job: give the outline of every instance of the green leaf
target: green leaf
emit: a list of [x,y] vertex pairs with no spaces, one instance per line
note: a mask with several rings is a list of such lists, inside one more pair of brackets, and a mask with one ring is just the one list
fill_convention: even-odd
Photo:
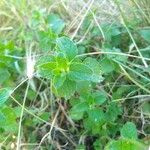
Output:
[[94,73],[91,68],[90,69],[87,65],[80,63],[73,63],[70,65],[70,69],[68,75],[69,79],[75,81],[88,81],[95,82],[99,82],[103,80],[103,76],[102,78],[101,75],[94,74]]
[[0,122],[4,123],[5,122],[7,121],[5,116],[0,110]]
[[56,44],[59,51],[63,52],[68,59],[71,60],[78,54],[78,50],[76,45],[75,45],[73,41],[72,41],[67,37],[61,37],[56,39]]
[[81,102],[83,103],[79,103],[75,105],[74,105],[70,111],[70,115],[72,119],[77,120],[79,120],[83,118],[83,116],[84,112],[88,110],[89,108],[88,104],[85,102]]
[[42,51],[49,51],[53,49],[54,48],[57,36],[55,33],[53,33],[50,29],[47,31],[40,31],[38,34],[39,46]]
[[[120,49],[118,48],[114,48],[112,49],[104,49],[105,52],[108,52],[108,54],[106,54],[108,59],[113,60],[115,60],[123,63],[127,62],[127,58],[128,59],[126,56],[122,55],[121,56],[122,53]],[[113,55],[113,53],[114,53],[114,54]],[[120,53],[120,54],[119,54],[119,53]]]
[[99,63],[96,59],[89,57],[88,57],[82,62],[85,64],[90,68],[93,70],[94,74],[101,74],[101,68]]
[[1,116],[0,121],[0,127],[4,127],[5,129],[5,126],[10,126],[15,123],[16,123],[16,116],[14,111],[11,107],[7,107],[7,106],[3,108],[2,108],[0,112],[0,118]]
[[60,70],[68,71],[69,70],[69,66],[68,61],[61,52],[56,58],[57,65]]
[[[46,121],[48,121],[50,117],[50,112],[44,112],[40,115],[40,119],[41,118]],[[39,121],[38,119],[39,123],[41,122]]]
[[65,97],[63,98],[68,99],[75,93],[76,89],[76,83],[75,82],[68,79],[66,79],[63,84],[62,86],[57,89],[56,90],[56,94],[61,97]]
[[32,13],[32,15],[31,24],[32,28],[36,28],[40,25],[41,21],[41,20],[43,17],[44,13],[41,11],[34,10]]
[[[131,86],[127,87],[129,86],[125,87],[121,86],[123,87],[115,88],[117,89],[113,92],[112,97],[115,101],[115,99],[120,99],[128,93],[131,92]],[[132,89],[133,91],[134,86]]]
[[96,59],[88,57],[88,58],[85,59],[83,63],[87,65],[93,72],[93,74],[91,78],[92,81],[95,82],[99,82],[103,81],[104,78],[101,76],[101,68],[99,63]]
[[102,59],[100,63],[101,67],[102,73],[106,74],[110,73],[115,70],[115,65],[113,61],[107,58],[103,58],[105,59]]
[[53,71],[56,67],[58,65],[54,62],[48,62],[50,63],[46,63],[38,66],[38,73],[41,77],[49,79],[51,79],[53,75]]
[[137,139],[137,132],[135,124],[131,122],[127,122],[123,127],[121,130],[121,136],[125,138],[133,139]]
[[102,105],[107,99],[107,97],[105,93],[103,92],[98,92],[94,93],[94,96],[95,104],[100,105]]
[[77,90],[80,94],[81,97],[82,93],[84,95],[85,94],[86,96],[88,92],[89,93],[92,87],[91,88],[91,83],[88,81],[79,81],[81,82],[77,82]]
[[55,62],[55,57],[52,55],[48,56],[44,56],[40,57],[36,63],[36,65],[37,67],[51,62]]
[[144,30],[140,30],[140,33],[143,38],[148,42],[150,43],[150,29],[142,29]]
[[8,42],[4,41],[6,42],[0,42],[0,54],[3,54],[4,51],[7,50],[11,51],[14,50],[14,43],[11,41],[6,41]]
[[56,14],[51,14],[47,16],[47,20],[46,20],[49,26],[52,30],[54,32],[58,34],[60,34],[65,26],[65,24],[63,20]]
[[107,109],[106,114],[107,120],[108,122],[112,122],[116,120],[118,116],[119,115],[123,112],[122,111],[121,107],[114,103],[110,103],[110,104]]
[[69,75],[68,76],[71,80],[78,81],[91,81],[93,73],[91,69],[85,65],[81,63],[72,63],[70,66]]
[[101,75],[95,74],[94,73],[91,77],[91,81],[96,83],[100,82],[99,83],[103,81],[104,79]]
[[85,118],[83,121],[84,128],[87,130],[84,130],[89,132],[87,133],[91,133],[93,136],[93,134],[96,135],[100,134],[101,130],[101,124],[103,124],[103,120],[102,122],[98,122],[97,120],[92,120],[88,117],[89,118]]
[[90,122],[96,122],[94,123],[103,122],[105,117],[103,111],[98,108],[94,108],[96,109],[87,110],[89,111],[87,112],[90,120],[92,121]]
[[125,139],[121,139],[117,141],[111,141],[105,148],[105,150],[147,150],[146,146],[139,142],[133,140]]
[[147,102],[143,103],[141,107],[143,112],[145,113],[143,114],[148,114],[146,115],[150,116],[150,104],[148,100]]
[[12,91],[10,89],[4,88],[2,89],[0,89],[0,106],[1,106],[6,102],[10,95]]
[[53,81],[54,86],[56,89],[62,86],[66,79],[66,75],[65,74],[62,74],[54,76]]
[[1,84],[9,79],[10,75],[9,71],[5,68],[0,68],[0,84]]

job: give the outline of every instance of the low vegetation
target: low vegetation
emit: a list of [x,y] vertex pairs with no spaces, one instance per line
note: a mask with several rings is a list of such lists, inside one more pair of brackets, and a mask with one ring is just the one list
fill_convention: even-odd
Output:
[[150,2],[147,0],[127,0],[126,2],[119,0],[97,1],[91,0],[87,1],[81,0],[75,2],[62,0],[55,2],[51,0],[38,1],[30,0],[1,0],[0,3],[0,149],[5,150],[13,149],[20,150],[30,150],[34,149],[45,150],[104,150],[148,150],[150,143],[150,48]]

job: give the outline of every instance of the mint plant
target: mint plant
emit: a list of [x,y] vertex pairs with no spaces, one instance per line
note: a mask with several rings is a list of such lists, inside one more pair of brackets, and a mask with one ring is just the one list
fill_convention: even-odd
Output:
[[[92,8],[83,21],[79,30],[75,31],[79,35],[73,39],[67,33],[74,32],[74,27],[65,32],[68,24],[57,13],[48,13],[46,9],[40,9],[36,8],[30,12],[27,18],[27,23],[24,23],[25,16],[19,19],[21,26],[16,30],[14,26],[16,32],[12,31],[14,36],[0,40],[0,144],[0,149],[48,149],[52,150],[59,149],[73,150],[71,149],[82,150],[147,150],[149,145],[149,119],[149,81],[149,68],[144,67],[141,60],[145,60],[148,66],[150,59],[149,46],[149,29],[138,26],[138,20],[135,27],[133,24],[111,23],[105,23],[97,26],[97,18],[95,16],[96,10],[93,12]],[[138,56],[137,48],[141,52],[142,56]],[[30,9],[28,8],[24,9],[25,6],[23,1],[23,10]],[[18,15],[26,14],[26,12],[18,13]],[[93,16],[96,26],[91,20]],[[65,8],[66,3],[62,2]]]
[[37,65],[39,75],[42,77],[49,79],[52,81],[53,89],[54,93],[59,96],[67,99],[71,97],[75,92],[77,86],[79,82],[85,81],[89,82],[89,84],[92,82],[96,83],[100,83],[103,79],[102,75],[101,77],[101,72],[99,63],[93,58],[87,58],[83,60],[77,56],[78,52],[77,46],[68,38],[66,37],[60,37],[56,39],[54,54],[54,55],[47,57],[47,56],[40,59]]
[[134,149],[141,150],[141,149],[145,150],[147,149],[143,144],[137,141],[137,132],[135,124],[132,123],[132,122],[128,122],[122,127],[121,132],[121,138],[119,140],[115,141],[111,141],[107,146],[105,149],[108,150],[113,149],[120,150],[126,148],[124,149],[131,150],[136,150]]

